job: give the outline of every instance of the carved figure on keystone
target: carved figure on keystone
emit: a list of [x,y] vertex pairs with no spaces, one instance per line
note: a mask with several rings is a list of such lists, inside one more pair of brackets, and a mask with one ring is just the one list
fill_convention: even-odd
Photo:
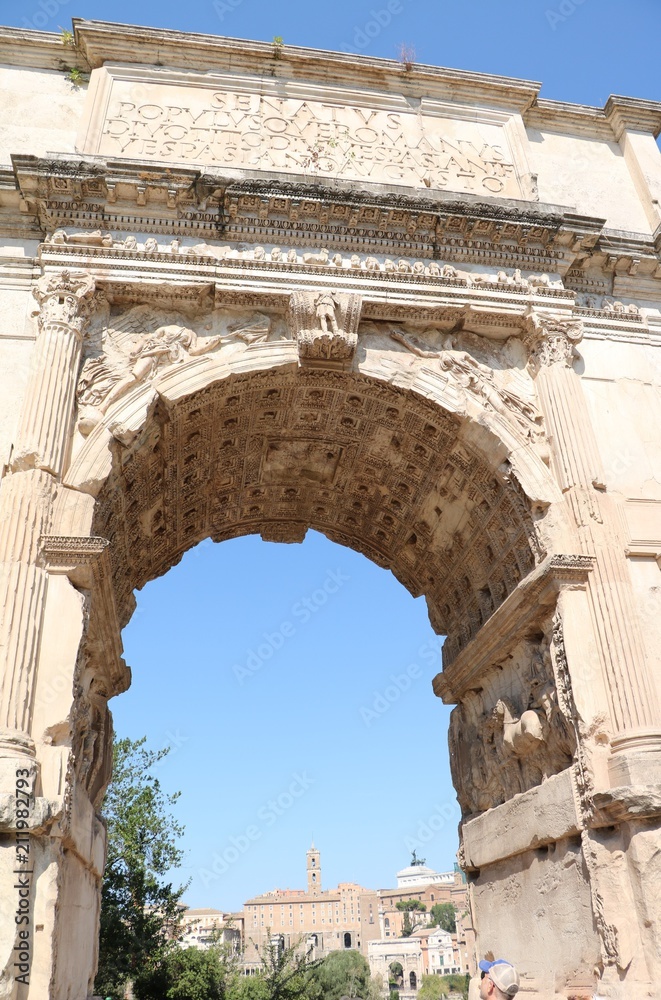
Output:
[[320,293],[315,300],[315,306],[316,314],[319,320],[321,329],[323,333],[328,334],[329,330],[328,327],[330,323],[332,333],[336,335],[339,331],[336,316],[336,312],[337,302],[334,296],[328,293]]

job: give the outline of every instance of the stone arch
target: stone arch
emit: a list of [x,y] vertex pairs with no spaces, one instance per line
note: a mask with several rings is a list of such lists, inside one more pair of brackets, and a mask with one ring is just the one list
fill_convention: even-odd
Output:
[[[75,456],[64,480],[70,490],[95,496],[94,506],[80,504],[74,517],[83,515],[89,533],[109,540],[117,611],[122,628],[132,611],[132,590],[166,571],[193,545],[209,536],[216,540],[257,532],[269,540],[298,541],[310,526],[389,568],[414,596],[425,595],[433,628],[449,638],[453,655],[473,637],[490,614],[544,557],[547,541],[538,519],[559,493],[537,451],[497,414],[481,412],[474,418],[448,405],[442,391],[398,388],[378,372],[309,370],[293,367],[291,343],[249,359],[249,351],[233,362],[188,363],[168,372],[152,386],[142,386],[113,409]],[[68,492],[64,503],[77,506]]]
[[[565,647],[566,590],[573,594],[568,621],[576,642],[577,610],[596,556],[575,547],[575,524],[601,517],[594,493],[570,491],[568,503],[559,489],[557,466],[551,474],[542,409],[555,441],[566,442],[585,421],[570,365],[572,342],[581,336],[572,320],[540,318],[528,310],[507,319],[508,341],[468,330],[463,306],[460,336],[447,336],[447,320],[360,320],[356,296],[294,292],[285,324],[281,299],[273,304],[274,323],[240,304],[232,316],[259,339],[240,344],[234,336],[204,337],[207,322],[223,321],[224,309],[202,304],[188,321],[177,316],[154,323],[172,351],[171,364],[126,368],[111,391],[98,389],[97,414],[72,434],[81,330],[92,307],[94,283],[90,275],[46,275],[37,290],[42,306],[39,364],[5,500],[15,514],[26,508],[35,519],[29,558],[16,558],[20,583],[42,615],[9,651],[23,666],[7,689],[15,719],[12,752],[30,756],[45,816],[51,799],[61,803],[62,817],[50,847],[59,879],[50,958],[57,981],[80,982],[94,966],[94,923],[84,932],[75,914],[97,907],[105,836],[97,814],[109,775],[109,699],[131,683],[119,636],[134,607],[133,590],[172,567],[187,549],[206,537],[222,540],[257,531],[265,540],[299,542],[310,526],[391,570],[411,593],[425,596],[433,629],[447,636],[434,692],[456,706],[450,730],[452,770],[463,817],[460,859],[480,890],[480,867],[516,866],[533,844],[562,842],[568,861],[567,885],[575,875],[584,906],[600,907],[595,881],[582,878],[576,835],[592,816],[589,770]],[[100,352],[86,359],[78,389],[109,378],[103,335],[113,317],[100,299]],[[516,843],[499,841],[496,811],[520,793],[528,794]],[[49,708],[42,697],[56,660],[71,679],[74,691]],[[75,925],[85,951],[75,975],[57,962],[67,952],[63,937]],[[338,330],[315,331],[312,304],[322,299]],[[535,816],[554,813],[558,800],[571,808],[538,837]],[[132,330],[143,351],[154,350],[137,306]],[[65,405],[52,391],[54,364],[67,373]],[[607,562],[603,565],[596,600],[614,580]],[[39,663],[21,653],[39,632]],[[69,625],[66,648],[54,654],[63,617]],[[596,674],[590,682],[595,701],[608,701]],[[598,940],[610,948],[610,929],[601,921]],[[584,945],[594,955],[599,946],[586,930]],[[60,351],[56,335],[66,338],[69,355]],[[590,459],[590,443],[581,445],[581,456]]]
[[[445,382],[422,375],[404,388],[374,360],[345,370],[299,365],[294,342],[286,341],[195,359],[164,370],[154,381],[134,386],[112,406],[87,438],[76,437],[55,508],[54,538],[79,538],[83,547],[99,545],[97,569],[69,576],[86,596],[86,618],[76,673],[76,701],[72,728],[74,780],[97,810],[109,775],[109,697],[129,687],[130,675],[122,660],[119,633],[135,609],[133,592],[172,567],[189,548],[208,537],[218,541],[254,532],[271,541],[301,542],[308,527],[356,550],[393,573],[414,596],[425,595],[433,629],[447,637],[444,656],[448,664],[468,646],[499,607],[545,561],[550,534],[543,522],[558,491],[536,447],[515,423],[476,400],[454,398]],[[404,374],[409,357],[398,349],[393,358]]]

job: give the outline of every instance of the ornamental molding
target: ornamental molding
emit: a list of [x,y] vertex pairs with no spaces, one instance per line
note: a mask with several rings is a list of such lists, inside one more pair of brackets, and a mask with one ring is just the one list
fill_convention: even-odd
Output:
[[122,656],[123,650],[113,588],[109,541],[103,537],[93,536],[71,536],[47,535],[40,538],[41,559],[49,573],[66,575],[76,587],[85,592],[92,592],[94,598],[91,602],[92,613],[88,625],[86,647],[88,655],[96,660],[100,680],[108,698],[127,690],[130,685],[131,673]]
[[15,185],[27,211],[23,215],[37,218],[44,234],[76,226],[191,237],[314,247],[333,245],[340,251],[386,253],[430,260],[439,256],[466,262],[544,270],[567,270],[578,254],[588,255],[598,241],[604,221],[560,212],[556,208],[535,203],[515,209],[469,195],[453,199],[433,191],[411,194],[357,192],[353,183],[315,178],[290,183],[273,174],[248,170],[240,183],[222,170],[204,172],[178,167],[163,169],[90,157],[73,160],[63,155],[49,158],[20,155],[13,157]]
[[81,339],[94,306],[95,280],[89,273],[64,270],[60,273],[54,273],[45,275],[39,279],[33,289],[33,294],[40,308],[33,314],[37,316],[40,331],[52,327],[68,329]]
[[503,661],[520,639],[524,638],[533,626],[539,626],[555,609],[560,591],[565,587],[584,588],[596,560],[594,556],[560,554],[549,556],[521,582],[487,620],[472,640],[453,656],[446,643],[443,648],[443,672],[435,676],[433,683],[434,693],[447,704],[457,703],[468,689],[478,683],[481,677],[497,663]]
[[583,339],[583,325],[579,319],[541,315],[531,308],[525,318],[524,335],[523,339],[529,355],[529,366],[533,374],[537,374],[542,368],[558,365],[570,368],[576,353],[576,345]]

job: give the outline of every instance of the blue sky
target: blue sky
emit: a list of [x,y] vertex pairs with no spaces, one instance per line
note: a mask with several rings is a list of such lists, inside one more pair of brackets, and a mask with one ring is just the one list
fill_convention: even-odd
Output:
[[[139,596],[138,610],[125,633],[126,658],[135,672],[132,690],[112,703],[118,733],[136,738],[146,734],[152,747],[172,746],[158,773],[166,789],[183,791],[176,813],[186,825],[184,878],[192,878],[187,902],[234,910],[252,895],[277,886],[301,887],[305,880],[305,852],[313,836],[321,851],[324,886],[351,879],[373,888],[393,885],[396,870],[408,863],[412,846],[439,870],[453,866],[458,815],[449,776],[446,733],[449,710],[432,695],[431,680],[440,667],[439,644],[428,624],[424,602],[413,600],[393,578],[361,557],[311,532],[302,546],[267,545],[255,537],[196,547],[167,576],[149,584]],[[610,92],[661,100],[658,49],[661,27],[660,0],[509,0],[505,2],[422,0],[340,0],[321,5],[297,0],[190,0],[186,3],[92,0],[33,0],[20,4],[0,2],[0,22],[56,31],[74,16],[268,40],[281,35],[287,44],[360,51],[373,56],[396,57],[401,43],[413,47],[420,62],[541,80],[543,97],[602,106]]]
[[[488,0],[399,0],[389,9],[387,0],[334,0],[324,3],[296,0],[188,0],[184,3],[160,0],[28,0],[21,4],[0,0],[0,22],[9,25],[22,25],[56,31],[59,25],[66,27],[73,16],[271,41],[278,34],[287,43],[329,49],[347,49],[395,59],[402,43],[413,46],[419,62],[520,77],[543,82],[543,97],[602,106],[611,92],[660,100],[661,84],[658,69],[658,41],[661,31],[661,5],[658,0]],[[380,14],[381,25],[375,22],[374,12]]]

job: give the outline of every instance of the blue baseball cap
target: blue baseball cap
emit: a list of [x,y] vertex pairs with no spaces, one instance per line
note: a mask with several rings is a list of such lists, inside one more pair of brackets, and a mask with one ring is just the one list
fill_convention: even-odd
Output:
[[498,989],[507,996],[514,996],[518,991],[520,982],[518,973],[512,964],[503,959],[497,959],[493,961],[483,960],[479,962],[479,967],[482,972],[488,974],[491,979]]

